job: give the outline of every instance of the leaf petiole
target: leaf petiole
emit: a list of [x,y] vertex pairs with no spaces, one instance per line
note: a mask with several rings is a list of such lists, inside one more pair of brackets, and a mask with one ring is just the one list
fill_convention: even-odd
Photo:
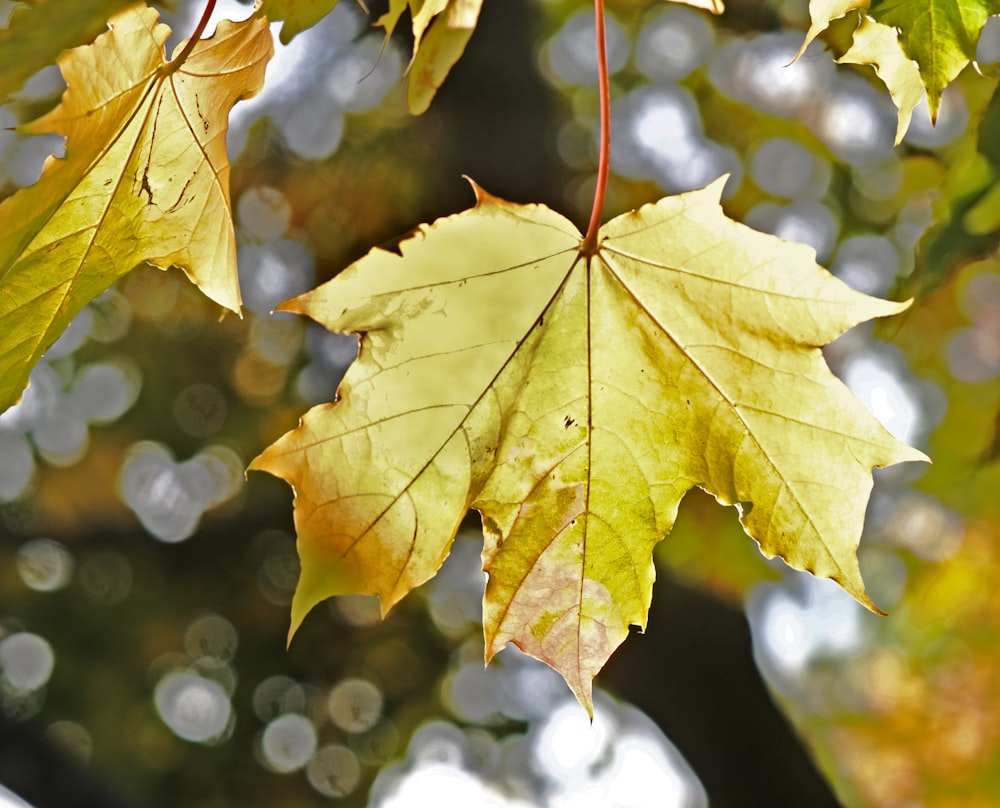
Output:
[[594,200],[588,229],[581,247],[581,253],[588,256],[596,253],[598,233],[600,228],[609,174],[610,152],[610,87],[606,41],[604,4],[603,0],[594,0],[600,115],[599,161]]
[[207,0],[203,13],[194,31],[189,38],[180,54],[165,65],[166,70],[170,72],[176,71],[186,60],[197,44],[205,30],[216,5],[216,0]]

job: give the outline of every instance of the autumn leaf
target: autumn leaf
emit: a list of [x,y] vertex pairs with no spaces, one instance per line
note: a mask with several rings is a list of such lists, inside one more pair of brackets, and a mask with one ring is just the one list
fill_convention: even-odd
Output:
[[68,87],[60,105],[46,116],[22,128],[24,132],[66,135],[66,157],[47,159],[40,182],[11,196],[0,208],[0,412],[17,400],[36,361],[83,306],[144,260],[162,268],[179,265],[209,298],[236,312],[240,308],[225,140],[230,107],[259,90],[273,46],[265,18],[220,23],[214,37],[198,42],[183,65],[165,60],[163,44],[170,32],[152,8],[134,5],[111,18],[110,31],[59,60]]
[[376,248],[332,281],[281,306],[310,316],[334,331],[361,334],[360,350],[332,404],[318,406],[251,465],[292,484],[302,572],[292,605],[292,633],[315,604],[332,595],[355,592],[377,594],[385,611],[437,571],[469,506],[481,512],[484,528],[484,626],[487,660],[510,642],[559,670],[582,703],[590,708],[592,679],[633,625],[645,626],[654,575],[652,548],[672,527],[682,495],[697,485],[739,510],[741,522],[765,555],[834,580],[871,609],[855,557],[874,467],[925,457],[891,436],[829,370],[819,348],[858,322],[897,313],[908,305],[875,299],[851,290],[816,264],[813,249],[754,231],[725,217],[719,202],[724,179],[706,189],[668,198],[604,225],[595,255],[582,254],[583,237],[567,219],[541,205],[513,205],[478,190],[475,208],[420,228],[394,252]]
[[987,18],[1000,13],[1000,0],[809,0],[811,24],[799,53],[834,20],[856,10],[863,11],[849,62],[874,66],[900,110],[898,142],[912,111],[913,71],[907,60],[914,61],[923,88],[926,92],[931,121],[936,121],[942,92],[975,57],[978,38]]
[[63,51],[90,42],[107,29],[107,19],[133,0],[122,0],[31,0],[14,8],[6,28],[0,28],[0,103],[21,89],[25,81],[38,71],[54,62]]
[[672,2],[687,5],[704,10],[716,15],[724,14],[725,8],[723,0],[665,0],[668,2]]
[[483,0],[389,0],[389,10],[375,22],[385,29],[387,38],[392,34],[404,11],[410,10],[414,43],[412,59],[408,68],[407,97],[408,107],[412,114],[419,115],[428,109],[432,99],[454,65],[462,55],[477,23]]
[[284,21],[280,33],[280,40],[283,44],[287,44],[298,34],[316,24],[336,7],[338,0],[263,0],[261,7],[263,14],[272,21]]
[[807,32],[803,43],[797,55],[796,60],[804,53],[809,44],[825,30],[832,21],[842,18],[852,11],[867,7],[869,0],[810,0],[809,9],[811,24]]
[[897,33],[893,28],[877,22],[863,14],[855,32],[852,47],[837,61],[844,63],[872,66],[889,91],[892,99],[898,110],[898,117],[895,146],[901,142],[909,126],[913,111],[922,99],[924,92],[918,65],[906,56],[899,45]]

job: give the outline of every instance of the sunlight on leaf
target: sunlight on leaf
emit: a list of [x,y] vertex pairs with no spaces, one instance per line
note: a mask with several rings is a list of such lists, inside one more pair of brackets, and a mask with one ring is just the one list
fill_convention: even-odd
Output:
[[672,2],[686,5],[708,11],[713,14],[720,15],[725,12],[725,8],[723,0],[666,0],[666,2]]
[[106,30],[108,17],[133,1],[127,0],[35,0],[30,4],[18,6],[13,12],[6,28],[0,28],[0,103],[4,102],[8,96],[19,91],[26,80],[39,70],[53,63],[63,51],[89,42]]
[[899,41],[904,53],[918,64],[921,77],[927,92],[928,106],[932,121],[936,121],[942,92],[975,57],[976,47],[980,32],[989,16],[1000,14],[1000,0],[880,0],[872,0],[867,13],[882,24],[894,27],[899,31]]
[[811,23],[804,40],[796,56],[796,60],[804,53],[809,44],[827,28],[832,21],[842,18],[852,11],[867,7],[869,0],[809,0],[809,10]]
[[[905,62],[910,59],[916,64],[921,84],[926,91],[931,120],[936,121],[942,92],[975,57],[979,35],[989,16],[1000,14],[1000,0],[809,0],[811,24],[798,55],[802,54],[810,42],[836,20],[855,10],[865,11],[856,33],[852,59],[843,61],[874,65],[900,110],[900,122],[896,140],[905,131],[914,92],[912,69]],[[873,28],[868,17],[887,27],[887,31]]]
[[375,23],[385,29],[387,38],[391,36],[404,11],[409,9],[412,17],[413,54],[409,68],[407,100],[411,113],[418,115],[427,110],[434,96],[454,65],[462,55],[477,23],[483,0],[390,0],[388,10]]
[[263,0],[261,7],[262,13],[269,19],[273,21],[284,21],[280,33],[280,40],[283,44],[287,44],[298,34],[316,24],[336,7],[338,0]]
[[921,101],[924,91],[920,76],[918,64],[906,57],[899,45],[895,29],[876,22],[865,14],[862,19],[855,33],[853,45],[838,61],[844,63],[872,66],[887,88],[898,110],[898,118],[895,145],[900,143],[909,126],[913,110]]
[[221,23],[213,37],[199,42],[182,66],[166,62],[163,45],[170,32],[152,8],[135,5],[110,19],[111,30],[89,45],[66,54],[59,62],[68,87],[58,108],[21,130],[31,133],[58,133],[66,136],[66,158],[48,158],[40,182],[13,195],[0,206],[0,404],[0,412],[17,400],[36,361],[83,306],[143,260],[165,269],[179,265],[210,299],[233,311],[240,310],[226,148],[227,118],[233,104],[259,91],[273,46],[266,19]]
[[684,492],[698,485],[739,511],[742,524],[766,554],[835,581],[870,609],[856,555],[874,467],[925,457],[894,438],[830,372],[819,348],[857,323],[907,308],[853,291],[816,264],[813,249],[759,233],[724,217],[719,201],[724,179],[703,190],[668,198],[613,220],[602,228],[596,256],[581,255],[582,237],[570,221],[541,205],[512,205],[480,190],[475,208],[420,228],[394,252],[377,248],[321,288],[286,303],[281,308],[307,314],[332,330],[362,334],[359,358],[349,369],[334,403],[317,407],[251,464],[293,484],[302,573],[292,606],[292,632],[315,604],[332,595],[353,592],[378,594],[385,612],[415,586],[435,575],[469,506],[481,511],[484,528],[484,627],[488,659],[510,642],[557,669],[589,710],[592,679],[634,625],[645,626],[654,575],[652,548],[671,528]]

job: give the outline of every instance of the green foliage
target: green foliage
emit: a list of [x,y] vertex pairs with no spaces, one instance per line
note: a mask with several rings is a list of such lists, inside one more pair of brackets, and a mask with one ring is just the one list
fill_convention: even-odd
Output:
[[[975,57],[976,43],[988,17],[1000,13],[1000,1],[996,0],[815,0],[810,0],[812,23],[802,49],[833,21],[860,9],[859,22],[850,56],[844,61],[874,65],[901,112],[897,144],[901,139],[920,94],[916,86],[918,76],[925,92],[932,121],[936,120],[943,91]],[[906,65],[911,60],[916,69]]]
[[1000,13],[1000,0],[872,0],[867,12],[876,20],[899,31],[899,42],[904,53],[918,65],[925,88],[932,119],[936,119],[942,92],[975,57],[976,43],[988,16]]

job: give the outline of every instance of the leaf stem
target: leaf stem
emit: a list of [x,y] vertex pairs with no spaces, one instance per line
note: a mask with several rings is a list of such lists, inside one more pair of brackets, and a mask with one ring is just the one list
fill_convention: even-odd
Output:
[[610,153],[610,87],[606,41],[605,26],[604,0],[594,0],[597,60],[599,88],[600,120],[599,161],[594,200],[588,229],[580,251],[587,256],[596,254],[598,233],[600,228],[609,175]]
[[206,0],[205,8],[201,17],[194,31],[186,43],[184,48],[179,55],[170,61],[171,70],[175,70],[179,68],[190,55],[202,36],[216,5],[217,0]]

